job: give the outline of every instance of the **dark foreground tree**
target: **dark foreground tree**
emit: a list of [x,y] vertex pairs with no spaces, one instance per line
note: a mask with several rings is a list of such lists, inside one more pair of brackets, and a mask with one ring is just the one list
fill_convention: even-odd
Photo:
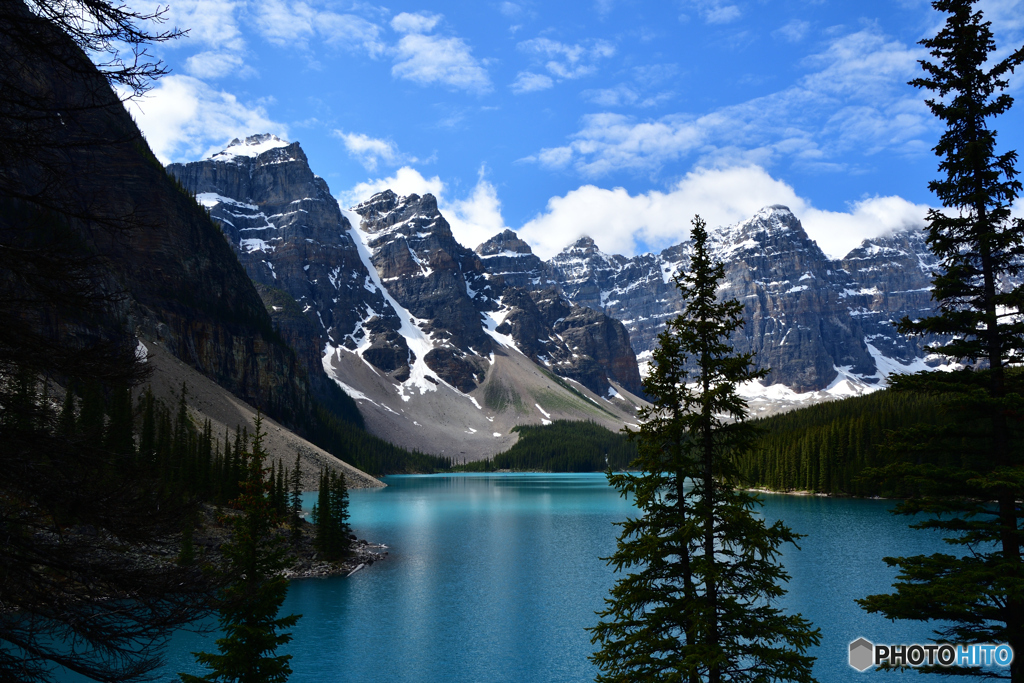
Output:
[[803,653],[819,641],[819,635],[802,616],[786,616],[774,603],[785,593],[780,584],[789,579],[778,561],[779,547],[799,538],[780,522],[768,527],[752,510],[760,504],[756,497],[734,487],[733,456],[750,446],[754,435],[743,399],[736,393],[737,384],[763,377],[767,372],[753,370],[751,354],[734,355],[728,339],[742,324],[740,302],[716,300],[717,287],[725,271],[708,253],[705,223],[698,217],[693,220],[691,272],[674,276],[686,304],[683,313],[669,323],[654,354],[654,369],[643,385],[653,404],[641,414],[644,422],[637,435],[639,456],[631,465],[642,474],[609,474],[609,480],[624,495],[631,494],[642,515],[624,522],[616,553],[608,561],[618,572],[631,572],[615,584],[591,640],[602,648],[591,657],[601,670],[598,681],[811,681],[812,658]]
[[293,544],[297,544],[301,538],[301,532],[304,521],[301,516],[302,508],[302,497],[301,480],[302,476],[301,467],[301,456],[297,452],[294,469],[291,474],[290,489],[288,496],[288,522],[291,533],[291,540]]
[[313,521],[316,526],[314,544],[317,549],[326,559],[335,560],[342,558],[348,553],[351,545],[351,529],[348,523],[349,514],[348,494],[346,480],[343,472],[336,473],[332,470],[322,470],[320,475],[318,498],[312,512]]
[[[69,390],[60,414],[54,407],[52,382],[47,390],[38,378],[47,368],[13,364],[8,356],[0,360],[0,571],[0,681],[47,681],[59,679],[58,665],[96,681],[136,681],[159,665],[161,648],[170,631],[203,616],[208,608],[209,586],[198,570],[173,563],[175,539],[189,508],[161,495],[159,483],[136,459],[129,424],[119,423],[121,387],[114,387],[104,409],[103,392],[88,392],[98,402],[98,433],[91,421],[73,419],[76,401]],[[94,411],[84,399],[79,418]]]
[[1005,93],[1008,75],[1024,61],[1024,47],[1003,60],[988,64],[995,46],[989,24],[974,7],[974,0],[937,0],[932,7],[948,15],[943,29],[933,38],[921,41],[937,61],[920,61],[926,75],[910,83],[935,94],[926,104],[947,127],[935,149],[943,176],[928,185],[945,208],[928,212],[927,242],[941,261],[941,272],[934,277],[933,297],[939,304],[939,313],[919,321],[902,320],[902,332],[939,335],[946,340],[929,349],[966,365],[962,371],[912,376],[896,384],[898,389],[930,392],[946,397],[946,417],[942,428],[923,428],[900,436],[895,446],[905,448],[909,456],[873,476],[904,481],[916,494],[896,508],[898,514],[929,516],[913,527],[942,530],[955,552],[885,559],[900,570],[894,594],[870,596],[859,603],[867,610],[892,618],[946,622],[936,633],[940,641],[989,643],[1008,642],[1017,654],[1011,669],[956,670],[933,667],[929,671],[1001,677],[1024,683],[1024,565],[1021,558],[1024,487],[1024,386],[1020,373],[1010,371],[1024,360],[1023,287],[1009,285],[1024,263],[1024,221],[1011,219],[1010,208],[1022,189],[1015,168],[1017,152],[995,153],[996,131],[989,129],[989,120],[1010,110],[1012,98]]
[[290,655],[276,655],[276,648],[291,641],[291,633],[282,631],[295,625],[301,615],[277,616],[287,594],[288,582],[282,572],[291,563],[285,548],[285,539],[276,531],[282,520],[275,510],[272,498],[274,482],[267,479],[261,416],[257,414],[251,450],[242,453],[244,473],[240,495],[232,504],[241,513],[225,517],[232,530],[231,540],[222,546],[223,564],[217,572],[225,584],[218,599],[219,624],[225,635],[216,641],[219,653],[194,653],[197,661],[211,670],[204,678],[181,673],[181,680],[187,683],[283,683],[291,673]]
[[[87,239],[92,229],[114,239],[130,239],[137,224],[121,207],[102,205],[76,181],[85,170],[75,153],[125,140],[127,132],[92,129],[90,114],[122,107],[109,90],[112,81],[133,89],[157,72],[138,67],[134,57],[109,61],[107,76],[101,75],[81,48],[135,45],[142,51],[147,40],[165,35],[146,32],[147,17],[110,0],[6,0],[0,6],[0,432],[0,681],[52,681],[59,665],[97,681],[136,680],[159,665],[160,646],[169,632],[204,614],[206,587],[198,570],[160,559],[173,556],[174,539],[189,509],[164,495],[134,454],[128,391],[144,374],[129,325],[123,289]],[[64,409],[57,413],[55,400],[65,388]]]

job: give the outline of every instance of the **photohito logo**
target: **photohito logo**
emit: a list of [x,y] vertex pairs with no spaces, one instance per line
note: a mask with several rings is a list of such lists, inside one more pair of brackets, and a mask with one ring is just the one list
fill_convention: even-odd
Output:
[[1008,667],[1013,662],[1014,654],[1013,649],[1007,644],[923,644],[876,645],[862,637],[849,643],[849,665],[859,672],[863,672],[872,667],[882,665],[918,667],[926,665],[948,667],[954,666],[967,667]]

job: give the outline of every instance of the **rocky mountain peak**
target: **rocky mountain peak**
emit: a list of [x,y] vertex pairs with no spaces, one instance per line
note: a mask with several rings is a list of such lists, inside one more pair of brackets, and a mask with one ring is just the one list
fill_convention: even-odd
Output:
[[588,236],[582,236],[575,242],[564,249],[552,258],[551,262],[556,268],[574,274],[576,278],[595,270],[603,270],[609,268],[616,268],[620,256],[611,256],[602,252],[593,239]]
[[852,272],[870,272],[866,269],[877,268],[882,262],[899,261],[928,275],[938,266],[938,259],[929,252],[923,231],[919,229],[896,231],[874,238],[864,240],[859,246],[849,252],[842,260],[845,267],[853,268]]
[[232,140],[224,150],[211,155],[205,158],[218,161],[228,161],[239,157],[255,158],[271,150],[289,147],[296,143],[290,143],[275,135],[269,134],[256,134],[242,139],[236,138]]
[[[324,180],[313,173],[298,142],[290,143],[272,135],[257,135],[234,141],[223,152],[190,164],[172,164],[166,169],[191,191],[220,225],[225,239],[234,247],[250,278],[256,283],[275,325],[299,354],[311,372],[322,375],[321,351],[327,346],[355,348],[392,335],[401,323],[381,290],[375,287],[353,240],[350,226]],[[401,371],[409,350],[394,351],[402,360],[384,368],[385,372]]]
[[[797,217],[784,205],[772,205],[761,209],[750,218],[733,225],[709,230],[710,240],[715,255],[725,263],[740,258],[760,257],[773,259],[781,257],[793,260],[823,263],[828,260],[817,244],[806,233]],[[788,255],[799,254],[801,256],[784,256]]]
[[506,229],[478,246],[475,250],[478,255],[485,256],[492,256],[502,254],[506,252],[519,255],[532,254],[532,250],[528,243],[519,238],[516,232]]
[[772,205],[763,208],[758,211],[750,218],[740,222],[731,231],[738,236],[747,237],[760,233],[774,234],[794,231],[800,236],[806,236],[801,223],[788,207],[781,205]]
[[556,279],[550,267],[532,252],[532,248],[513,231],[506,229],[480,245],[475,250],[484,264],[488,279],[494,284],[496,291],[501,291],[506,287],[522,287],[530,289],[550,286],[556,284]]
[[600,251],[596,243],[591,237],[584,235],[575,242],[564,249],[562,253],[581,252],[588,255],[593,253],[597,253]]
[[399,196],[389,189],[372,196],[352,209],[362,220],[362,229],[376,235],[390,234],[397,231],[409,237],[417,235],[421,238],[427,233],[436,235],[445,242],[454,242],[450,226],[438,210],[436,198],[432,194]]
[[374,195],[351,209],[365,220],[370,221],[375,221],[389,214],[397,207],[401,200],[398,195],[391,190],[387,189]]

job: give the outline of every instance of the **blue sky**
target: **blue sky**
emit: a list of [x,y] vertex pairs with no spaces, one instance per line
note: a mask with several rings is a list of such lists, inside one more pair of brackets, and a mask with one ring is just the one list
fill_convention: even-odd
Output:
[[[158,156],[165,161],[190,161],[223,148],[231,138],[266,131],[302,144],[313,168],[346,206],[386,186],[402,193],[433,191],[458,238],[470,248],[507,226],[518,231],[545,258],[586,233],[606,252],[630,254],[663,248],[684,238],[694,212],[713,225],[737,222],[766,204],[787,203],[828,253],[839,257],[865,237],[922,223],[937,162],[930,150],[941,132],[918,91],[905,84],[920,72],[916,61],[926,56],[917,41],[936,32],[943,19],[926,1],[904,0],[877,2],[708,0],[537,2],[420,0],[382,5],[325,0],[174,0],[168,20],[190,34],[155,51],[173,70],[145,98],[128,104]],[[1024,0],[986,0],[979,5],[992,22],[1001,55],[1024,43]],[[1024,149],[1024,100],[996,123],[1002,149]],[[1024,99],[1024,75],[1017,71],[1010,92]]]

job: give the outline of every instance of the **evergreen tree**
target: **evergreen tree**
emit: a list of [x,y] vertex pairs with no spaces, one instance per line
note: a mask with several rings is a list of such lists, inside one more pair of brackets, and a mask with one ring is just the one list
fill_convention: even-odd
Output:
[[232,529],[232,539],[223,545],[224,565],[220,571],[227,584],[218,598],[219,624],[225,635],[216,641],[218,654],[194,653],[198,662],[211,670],[204,678],[180,673],[183,683],[280,683],[286,681],[291,672],[289,661],[292,655],[275,655],[276,648],[291,641],[291,634],[281,630],[294,626],[300,615],[277,616],[286,595],[289,583],[282,573],[289,563],[282,539],[273,532],[279,521],[271,497],[272,489],[264,463],[262,417],[257,413],[251,451],[242,451],[244,475],[239,496],[233,503],[240,513],[225,519]]
[[293,543],[297,542],[301,536],[301,528],[303,521],[301,515],[302,508],[301,487],[301,462],[299,453],[297,453],[294,470],[293,469],[290,485],[291,487],[289,499],[289,522],[291,530],[291,535]]
[[112,452],[124,455],[135,455],[135,444],[133,432],[133,419],[130,387],[125,386],[114,388],[110,393],[109,410],[108,409],[109,418],[106,435],[106,447]]
[[313,521],[316,526],[314,541],[314,545],[328,560],[335,560],[345,556],[350,546],[350,535],[347,487],[343,473],[339,475],[332,471],[322,470],[319,479],[319,488],[317,502],[313,509]]
[[[1005,276],[1019,274],[1024,262],[1024,221],[1010,218],[1010,207],[1021,191],[1015,167],[1017,152],[995,153],[996,131],[989,129],[989,120],[1010,110],[1013,100],[1006,92],[1008,74],[1024,61],[1024,48],[991,65],[988,56],[996,50],[989,24],[974,7],[975,0],[935,0],[932,7],[947,14],[945,25],[935,37],[921,41],[936,61],[920,61],[926,75],[910,83],[935,94],[926,104],[947,127],[935,149],[942,177],[928,184],[945,208],[928,212],[927,242],[942,262],[931,293],[939,303],[939,313],[919,321],[902,320],[900,327],[903,332],[938,335],[944,340],[929,349],[966,365],[962,371],[909,377],[896,385],[903,390],[927,391],[947,397],[944,426],[902,434],[901,443],[911,451],[905,460],[874,474],[878,477],[899,478],[913,488],[914,495],[896,508],[901,515],[930,514],[913,527],[944,530],[948,541],[965,549],[961,557],[945,554],[885,559],[900,570],[894,594],[869,596],[860,604],[891,619],[935,620],[949,624],[935,631],[939,639],[957,642],[1008,642],[1018,654],[1005,677],[1024,683],[1024,565],[1021,558],[1024,485],[1021,420],[1024,415],[1024,386],[1018,373],[1009,372],[1024,352],[1024,322],[1020,314],[1024,287],[999,289]],[[932,668],[933,672],[956,673],[955,669]]]
[[286,518],[288,511],[288,500],[287,489],[285,484],[287,472],[283,462],[280,462],[277,471],[275,487],[275,504],[277,512],[282,519]]
[[332,518],[330,514],[330,496],[326,469],[321,469],[318,479],[318,485],[317,500],[312,509],[312,520],[315,526],[314,547],[324,553],[331,545],[332,529]]
[[330,492],[329,497],[333,522],[333,529],[334,537],[331,555],[339,557],[347,553],[350,547],[351,528],[348,522],[350,516],[349,511],[349,500],[345,476],[343,471],[331,472],[329,484]]
[[789,578],[778,562],[779,547],[799,538],[780,522],[768,527],[752,511],[759,500],[733,486],[733,454],[749,447],[755,431],[746,421],[746,404],[736,392],[736,384],[764,376],[765,372],[751,369],[751,354],[733,355],[729,338],[742,324],[739,301],[716,302],[717,283],[724,277],[723,267],[709,256],[705,223],[698,216],[693,220],[691,273],[674,276],[686,307],[660,336],[652,372],[643,385],[653,404],[642,412],[638,456],[631,466],[641,474],[609,474],[609,481],[624,495],[631,494],[642,515],[624,522],[616,552],[608,561],[619,572],[632,572],[616,581],[591,639],[602,648],[591,657],[601,670],[598,681],[672,680],[698,682],[787,680],[811,681],[812,658],[802,653],[819,642],[818,631],[799,615],[787,616],[772,604],[785,593],[780,584]]
[[76,430],[81,436],[93,444],[99,446],[103,441],[105,421],[104,416],[103,386],[97,381],[88,381],[83,383],[80,408]]

